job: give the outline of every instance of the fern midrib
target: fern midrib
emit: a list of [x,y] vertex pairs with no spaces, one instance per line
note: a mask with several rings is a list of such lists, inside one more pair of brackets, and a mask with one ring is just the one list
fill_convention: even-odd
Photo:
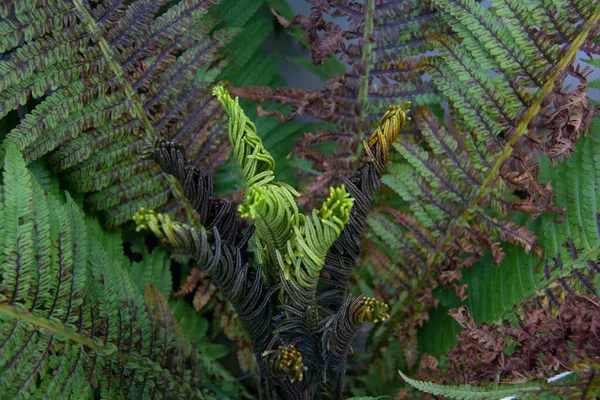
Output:
[[[101,33],[96,23],[83,5],[82,0],[73,0],[75,6],[78,12],[79,16],[83,20],[93,36],[95,36],[110,68],[120,82],[123,88],[136,116],[142,123],[145,134],[145,140],[147,144],[153,145],[158,136],[155,132],[151,122],[145,114],[140,101],[129,82],[125,78],[119,64],[115,58],[113,53],[108,43]],[[183,189],[174,176],[167,174],[167,179],[170,184],[177,199],[185,208],[187,218],[195,225],[197,224],[195,216],[195,212],[191,204],[184,194]]]
[[[517,124],[514,133],[510,138],[504,149],[498,157],[491,170],[481,183],[477,190],[477,194],[457,219],[456,227],[459,229],[467,224],[467,222],[475,216],[475,210],[479,207],[479,203],[489,192],[496,185],[490,186],[490,183],[498,177],[502,165],[512,154],[516,141],[528,131],[527,127],[530,122],[541,110],[541,103],[553,89],[556,81],[562,72],[570,65],[571,61],[589,34],[592,28],[600,19],[600,5],[592,16],[588,21],[587,25],[577,36],[568,50],[558,63],[554,71],[546,82],[537,98],[532,104],[523,118]],[[440,249],[446,248],[449,242],[453,239],[454,235],[453,232],[447,235],[441,246],[436,249],[436,253],[432,260],[432,265],[436,265],[445,254],[440,252]]]
[[[34,315],[30,313],[25,313],[8,304],[0,304],[0,314],[8,315],[12,317],[16,320],[20,320],[28,323],[36,327],[50,332],[55,335],[62,335],[67,337],[71,341],[86,347],[94,351],[99,353],[103,351],[110,350],[107,346],[100,346],[93,340],[79,333],[71,331],[63,326],[53,323],[45,318]],[[117,350],[110,353],[110,356],[115,356],[128,363],[133,363],[147,370],[148,365],[141,362],[141,360],[126,353]],[[187,392],[191,394],[186,388],[174,380],[170,380],[173,384],[179,386],[179,390]],[[164,371],[170,373],[169,371]]]
[[360,84],[358,97],[359,107],[359,125],[361,129],[364,122],[365,112],[365,108],[367,103],[369,84],[369,77],[371,65],[371,61],[372,41],[371,36],[373,32],[375,4],[375,0],[368,0],[365,16],[365,25],[363,37],[363,47],[362,62],[364,71],[360,78]]

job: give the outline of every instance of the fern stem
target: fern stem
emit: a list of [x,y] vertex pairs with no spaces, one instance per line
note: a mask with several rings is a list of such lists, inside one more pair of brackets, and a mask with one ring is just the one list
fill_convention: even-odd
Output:
[[[17,320],[24,321],[51,333],[65,336],[72,341],[87,347],[95,351],[99,351],[106,350],[106,347],[99,346],[93,340],[73,331],[69,330],[62,326],[53,323],[45,318],[39,317],[32,314],[19,312],[16,308],[7,304],[0,304],[0,314],[8,315]],[[130,355],[123,354],[125,359],[128,361],[135,361]]]
[[365,109],[367,104],[369,84],[369,76],[371,67],[372,37],[374,22],[375,0],[367,0],[367,7],[365,15],[365,20],[363,40],[362,62],[363,72],[360,78],[360,84],[358,97],[359,107],[359,127],[362,128],[363,126],[365,115]]
[[[88,11],[83,5],[82,0],[72,0],[78,12],[78,15],[86,25],[92,34],[98,40],[98,44],[107,61],[109,67],[115,75],[123,88],[137,118],[141,121],[145,135],[146,144],[153,145],[159,136],[157,135],[151,122],[144,112],[140,101],[136,93],[127,79],[126,79],[118,62],[115,58],[114,54],[105,38],[102,35],[96,23]],[[185,196],[182,188],[177,180],[172,175],[166,175],[173,193],[179,202],[184,205],[187,218],[191,221],[196,221],[194,210],[191,204]]]
[[142,107],[138,98],[132,87],[124,76],[121,67],[115,58],[110,46],[100,32],[96,23],[83,5],[81,0],[74,0],[74,3],[80,17],[85,23],[90,31],[96,38],[110,68],[120,82],[132,106],[136,116],[142,123],[146,134],[146,139],[148,143],[153,143],[157,136],[150,121],[144,113]]

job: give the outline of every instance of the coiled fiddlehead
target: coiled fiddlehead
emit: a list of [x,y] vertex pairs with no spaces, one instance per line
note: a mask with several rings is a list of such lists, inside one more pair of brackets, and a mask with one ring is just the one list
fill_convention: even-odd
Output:
[[217,87],[213,90],[230,118],[228,134],[233,146],[233,154],[242,170],[246,181],[245,203],[239,208],[243,216],[253,218],[257,227],[257,245],[260,261],[264,263],[269,283],[274,284],[283,280],[283,290],[287,296],[287,300],[300,309],[316,305],[316,288],[327,250],[337,238],[348,220],[353,201],[343,187],[331,189],[330,196],[320,209],[307,216],[299,213],[295,198],[300,195],[287,184],[276,182],[273,173],[275,163],[268,151],[264,148],[257,134],[255,125],[248,119],[239,105],[238,99],[233,100],[223,87]]
[[325,262],[322,269],[323,273],[320,280],[324,288],[319,295],[320,304],[329,307],[331,312],[338,310],[347,294],[347,286],[354,265],[359,256],[361,238],[365,228],[367,216],[374,191],[379,187],[381,178],[384,173],[389,151],[399,132],[410,118],[406,116],[410,103],[408,102],[400,106],[390,106],[384,115],[377,129],[373,132],[368,141],[363,141],[366,154],[361,165],[351,178],[342,177],[343,182],[354,202],[348,221],[340,235],[330,248],[325,258]]
[[142,208],[134,217],[139,230],[150,229],[155,235],[174,247],[188,252],[205,272],[212,277],[214,281],[227,299],[232,304],[254,344],[257,355],[262,353],[267,347],[272,337],[273,329],[271,325],[272,311],[269,302],[269,294],[265,283],[262,278],[260,266],[256,271],[249,263],[243,263],[240,248],[247,245],[247,241],[252,233],[252,229],[247,233],[237,248],[222,241],[218,229],[214,227],[210,230],[198,228],[172,221],[169,215],[148,211]]
[[382,118],[378,127],[372,134],[368,141],[363,141],[363,146],[368,160],[378,160],[381,165],[388,163],[388,154],[400,131],[410,118],[405,115],[411,102],[407,102],[400,106],[394,105],[390,106]]
[[282,345],[275,350],[264,351],[263,355],[266,359],[267,364],[270,366],[270,370],[283,375],[291,377],[290,381],[293,383],[303,381],[304,372],[307,368],[302,361],[302,354],[297,350],[293,344],[287,345],[288,346]]

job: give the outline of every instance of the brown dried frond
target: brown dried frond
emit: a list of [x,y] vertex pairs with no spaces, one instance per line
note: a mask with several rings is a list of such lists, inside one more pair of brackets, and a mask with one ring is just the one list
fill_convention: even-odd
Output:
[[[323,61],[329,58],[331,54],[340,52],[345,48],[344,39],[349,34],[342,30],[340,26],[332,22],[328,22],[323,15],[324,12],[328,12],[330,7],[325,0],[313,0],[309,2],[313,5],[309,17],[298,15],[291,21],[278,14],[272,8],[271,11],[276,17],[283,27],[290,27],[296,25],[300,26],[305,32],[304,36],[306,40],[311,46],[310,52],[312,60],[315,65],[322,65]],[[317,34],[320,31],[324,33],[321,35]]]
[[549,137],[545,144],[544,151],[553,162],[562,161],[564,155],[568,157],[571,152],[576,151],[574,145],[576,141],[580,138],[582,132],[587,132],[595,112],[595,108],[588,102],[588,87],[587,78],[593,70],[588,66],[582,68],[578,65],[571,68],[568,75],[575,77],[580,82],[576,89],[567,92],[568,88],[563,89],[564,81],[567,75],[565,73],[562,79],[558,79],[555,85],[554,98],[553,102],[554,110],[543,122],[544,127],[549,128]]
[[174,293],[174,297],[180,297],[188,295],[194,292],[200,281],[206,277],[206,274],[198,268],[192,268],[192,269],[187,277],[185,282],[178,291]]
[[309,115],[324,120],[329,120],[335,112],[336,104],[332,97],[333,89],[317,90],[277,88],[273,91],[270,87],[256,86],[249,86],[241,88],[230,86],[228,89],[232,95],[248,100],[261,103],[268,101],[273,101],[279,104],[292,106],[293,110],[289,115],[284,115],[277,111],[268,111],[259,106],[258,111],[259,115],[264,116],[276,116],[280,121],[285,122],[292,121],[296,116]]
[[198,268],[192,268],[180,290],[174,293],[174,297],[183,297],[194,293],[192,301],[194,308],[198,311],[202,310],[218,291],[209,276]]
[[492,382],[515,382],[552,376],[559,372],[573,368],[578,364],[592,361],[600,356],[600,299],[575,295],[567,296],[555,315],[548,310],[537,308],[523,313],[520,317],[519,326],[515,327],[509,324],[493,326],[485,324],[475,324],[466,307],[451,310],[450,314],[457,322],[463,330],[457,337],[458,343],[448,355],[451,367],[447,373],[459,383],[482,384]]

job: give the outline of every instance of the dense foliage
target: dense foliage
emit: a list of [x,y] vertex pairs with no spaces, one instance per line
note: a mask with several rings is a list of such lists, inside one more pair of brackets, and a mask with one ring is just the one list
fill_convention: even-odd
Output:
[[[0,8],[0,398],[342,398],[346,396],[481,398],[526,398],[547,395],[590,399],[600,395],[600,118],[596,116],[599,96],[600,6],[596,0],[363,0],[308,0],[310,15],[295,15],[285,0],[6,0]],[[265,39],[304,45],[306,57],[292,60],[324,81],[322,89],[291,89],[279,74],[280,55],[266,50]]]

